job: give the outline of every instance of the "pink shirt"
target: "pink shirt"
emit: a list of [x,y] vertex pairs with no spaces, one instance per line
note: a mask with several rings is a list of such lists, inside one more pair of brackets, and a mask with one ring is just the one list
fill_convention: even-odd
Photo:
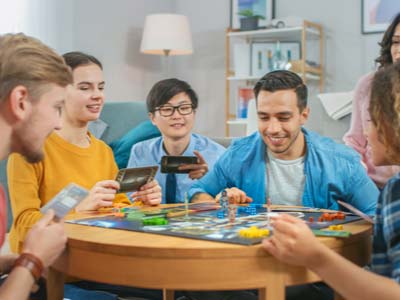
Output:
[[368,174],[373,181],[381,188],[385,185],[389,178],[400,171],[400,166],[374,166],[372,159],[371,146],[369,145],[366,137],[366,133],[369,125],[370,117],[368,110],[369,104],[371,84],[374,75],[373,71],[361,77],[356,86],[354,92],[354,97],[353,102],[351,124],[349,131],[343,137],[345,144],[355,149],[361,155],[363,163],[366,165]]
[[7,227],[7,207],[6,196],[3,188],[1,184],[0,185],[0,247],[3,245],[6,233]]

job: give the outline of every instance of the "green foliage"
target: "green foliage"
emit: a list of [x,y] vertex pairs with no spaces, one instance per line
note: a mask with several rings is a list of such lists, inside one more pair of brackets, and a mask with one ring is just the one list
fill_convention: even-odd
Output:
[[255,17],[259,19],[265,19],[265,17],[261,15],[254,15],[253,11],[250,9],[244,9],[246,10],[242,10],[238,12],[238,15],[246,17]]

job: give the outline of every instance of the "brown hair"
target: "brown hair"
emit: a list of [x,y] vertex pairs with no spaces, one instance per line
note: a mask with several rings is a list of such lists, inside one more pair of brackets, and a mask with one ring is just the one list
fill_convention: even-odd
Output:
[[369,110],[371,116],[371,120],[376,128],[378,134],[386,148],[387,149],[389,158],[395,163],[400,163],[400,63],[396,63],[392,65],[381,69],[375,73],[372,83],[371,90],[371,96]]
[[28,90],[33,99],[37,99],[44,93],[44,89],[49,83],[53,83],[63,87],[73,83],[71,71],[62,58],[50,48],[35,38],[27,36],[21,33],[16,34],[10,34],[0,35],[0,102],[4,101],[8,97],[10,93],[16,86],[21,85],[25,86]]
[[392,40],[395,30],[398,24],[400,24],[400,13],[393,18],[393,20],[385,32],[381,42],[377,44],[381,47],[380,52],[380,56],[374,61],[379,64],[379,68],[380,68],[384,67],[393,63],[391,52]]

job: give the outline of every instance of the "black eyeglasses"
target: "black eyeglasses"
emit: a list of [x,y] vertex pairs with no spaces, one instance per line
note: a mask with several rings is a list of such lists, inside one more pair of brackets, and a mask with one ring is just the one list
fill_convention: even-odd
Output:
[[172,116],[176,110],[177,110],[180,115],[188,115],[192,113],[193,111],[193,105],[191,104],[182,104],[177,106],[167,105],[161,106],[156,108],[155,111],[159,111],[160,115],[165,117]]

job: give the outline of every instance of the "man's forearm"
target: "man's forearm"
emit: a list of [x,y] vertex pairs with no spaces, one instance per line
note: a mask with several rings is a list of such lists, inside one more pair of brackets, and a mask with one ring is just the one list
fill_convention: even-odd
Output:
[[321,263],[310,268],[316,273],[329,285],[345,299],[359,299],[372,300],[379,299],[384,300],[399,299],[400,295],[400,287],[395,281],[363,269],[342,257],[337,253],[329,250],[324,252],[324,257]]
[[6,300],[23,300],[27,299],[34,283],[34,279],[30,271],[23,267],[15,267],[0,288],[0,298]]

